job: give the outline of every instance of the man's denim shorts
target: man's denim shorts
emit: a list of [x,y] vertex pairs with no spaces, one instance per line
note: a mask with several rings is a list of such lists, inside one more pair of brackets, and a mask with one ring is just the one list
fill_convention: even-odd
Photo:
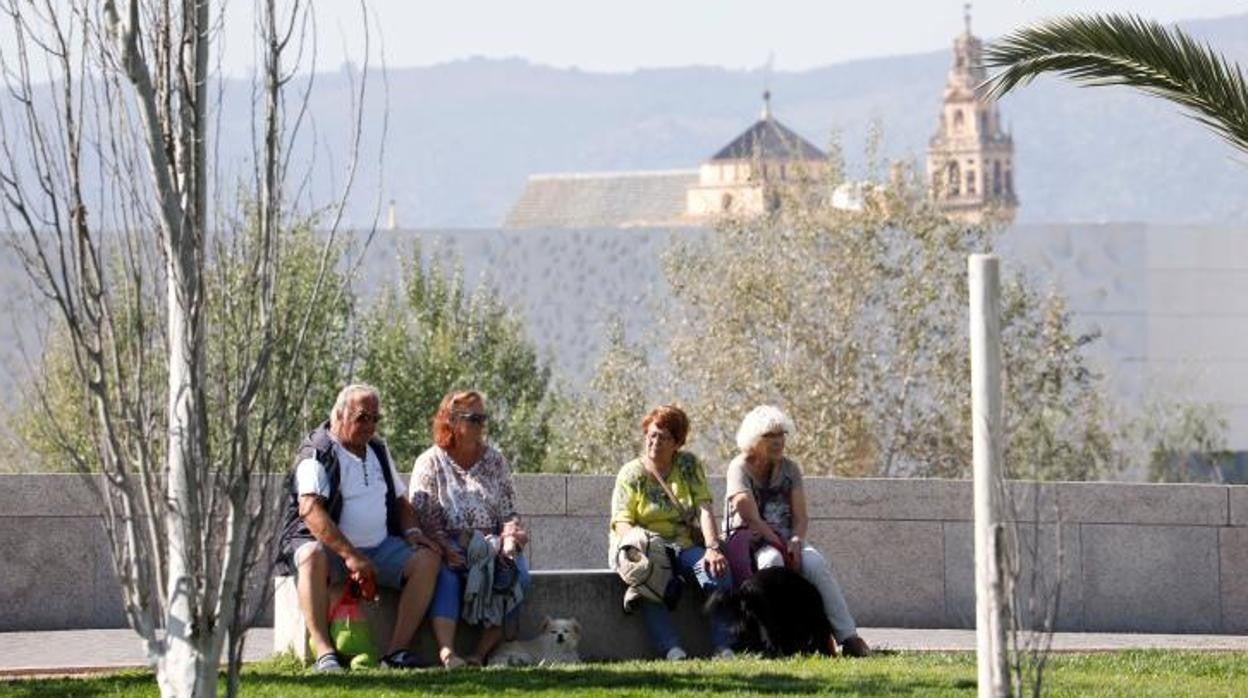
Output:
[[[357,549],[372,561],[377,570],[377,582],[379,586],[395,589],[402,589],[403,573],[409,559],[416,552],[404,539],[388,535],[378,546]],[[319,546],[326,554],[329,561],[329,576],[331,585],[344,581],[347,575],[347,568],[343,559],[318,541],[309,540],[296,547],[295,560],[299,563],[312,550]]]

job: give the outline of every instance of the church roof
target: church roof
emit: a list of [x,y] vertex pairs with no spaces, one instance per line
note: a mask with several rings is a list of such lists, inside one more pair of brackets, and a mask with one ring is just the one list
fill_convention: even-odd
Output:
[[507,216],[503,226],[507,228],[596,228],[638,227],[690,224],[682,220],[687,189],[698,182],[697,170],[531,175],[523,192]]
[[777,160],[815,160],[827,158],[825,154],[820,150],[774,118],[768,112],[765,115],[713,156],[710,161],[754,159]]

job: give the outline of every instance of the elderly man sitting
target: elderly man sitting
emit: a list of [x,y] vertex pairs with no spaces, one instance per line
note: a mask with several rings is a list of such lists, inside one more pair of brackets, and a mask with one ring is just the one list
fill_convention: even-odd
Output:
[[328,585],[350,576],[372,589],[374,584],[401,590],[392,637],[380,664],[393,668],[413,668],[417,659],[407,648],[431,600],[441,558],[440,550],[425,537],[417,525],[416,513],[407,499],[403,481],[394,468],[386,446],[375,434],[381,416],[379,391],[367,385],[349,385],[340,392],[328,420],[306,437],[299,450],[289,490],[281,547],[284,560],[298,569],[296,580],[301,609],[317,655],[315,669],[321,672],[343,671],[342,662],[330,640],[328,630]]

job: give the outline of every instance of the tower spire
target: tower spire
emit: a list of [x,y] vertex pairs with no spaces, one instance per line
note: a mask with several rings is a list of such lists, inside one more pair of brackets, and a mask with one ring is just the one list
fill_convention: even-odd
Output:
[[971,3],[963,4],[964,32],[953,40],[953,63],[948,73],[937,132],[929,142],[927,170],[933,198],[941,209],[954,219],[979,222],[989,215],[1011,221],[1019,205],[1013,187],[1013,143],[1009,131],[1003,129],[997,105],[984,100],[976,88],[988,77],[982,61],[982,43],[971,31]]

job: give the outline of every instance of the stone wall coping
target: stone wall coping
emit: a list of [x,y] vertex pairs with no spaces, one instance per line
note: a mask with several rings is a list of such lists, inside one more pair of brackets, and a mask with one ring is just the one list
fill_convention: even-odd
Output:
[[[1020,521],[1062,521],[1066,523],[1109,523],[1154,525],[1248,526],[1248,485],[1091,482],[1056,482],[1010,481],[1009,488]],[[972,520],[972,489],[970,480],[879,478],[853,479],[813,476],[804,479],[811,519],[950,521]],[[0,474],[0,517],[61,517],[96,516],[99,508],[92,480],[99,476],[78,474]],[[613,475],[516,474],[517,507],[523,516],[607,517]],[[721,512],[722,477],[711,477],[717,513]]]

